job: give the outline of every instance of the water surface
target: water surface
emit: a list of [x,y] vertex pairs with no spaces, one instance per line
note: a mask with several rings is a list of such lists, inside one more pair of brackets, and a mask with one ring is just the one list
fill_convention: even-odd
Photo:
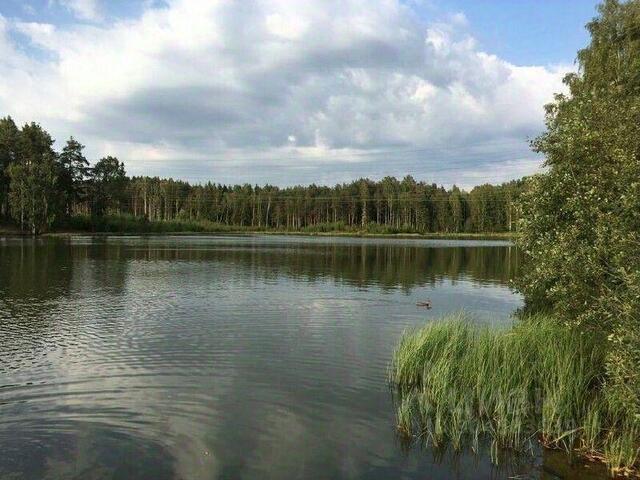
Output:
[[[508,242],[237,236],[77,237],[64,238],[0,238],[0,478],[19,479],[267,479],[510,478],[547,478],[554,457],[548,455],[491,465],[488,456],[403,448],[395,435],[393,401],[386,382],[386,371],[394,347],[402,331],[464,308],[480,321],[506,325],[523,300],[508,287],[519,265],[518,253]],[[433,310],[418,308],[415,302],[431,298]]]

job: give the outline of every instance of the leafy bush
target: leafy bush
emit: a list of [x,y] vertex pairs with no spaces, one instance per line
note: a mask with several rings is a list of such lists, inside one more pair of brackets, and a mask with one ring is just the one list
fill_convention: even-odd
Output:
[[548,171],[532,178],[520,204],[519,243],[525,254],[524,275],[517,284],[529,301],[549,309],[563,322],[584,330],[604,332],[608,340],[606,392],[612,402],[618,404],[628,418],[640,420],[640,74],[640,1],[634,0],[625,3],[609,0],[599,7],[600,15],[587,26],[591,34],[591,45],[578,53],[579,73],[566,76],[569,94],[556,96],[556,101],[547,107],[547,131],[532,143],[535,149],[545,154]]

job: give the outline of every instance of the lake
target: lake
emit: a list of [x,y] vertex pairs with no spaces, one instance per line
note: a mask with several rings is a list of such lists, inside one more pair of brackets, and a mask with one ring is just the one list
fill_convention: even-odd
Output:
[[[505,459],[493,467],[487,451],[456,453],[402,445],[395,433],[393,397],[385,379],[393,350],[403,330],[464,310],[480,321],[507,327],[511,313],[524,303],[508,286],[519,267],[519,252],[505,241],[400,240],[281,236],[200,236],[102,237],[76,236],[55,238],[0,237],[0,479],[402,479],[548,478],[586,478],[586,472],[567,469],[556,453]],[[416,301],[432,300],[432,310],[416,307]]]

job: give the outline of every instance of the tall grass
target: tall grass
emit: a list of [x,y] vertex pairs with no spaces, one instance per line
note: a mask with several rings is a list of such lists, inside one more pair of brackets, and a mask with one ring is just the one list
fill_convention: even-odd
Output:
[[423,437],[436,446],[448,443],[458,450],[464,446],[478,447],[480,438],[489,437],[495,449],[500,447],[528,451],[536,440],[551,448],[561,448],[605,461],[614,472],[637,466],[640,437],[636,422],[627,412],[620,411],[607,399],[605,383],[605,359],[604,342],[595,336],[582,334],[542,315],[520,320],[514,327],[504,330],[474,325],[462,314],[404,334],[395,352],[390,370],[390,377],[399,394],[397,418],[399,431],[406,435]]
[[66,224],[58,225],[59,228],[83,231],[107,233],[175,233],[179,232],[202,233],[217,233],[247,231],[256,231],[260,228],[253,228],[227,225],[205,220],[147,220],[146,218],[123,214],[124,215],[106,215],[101,217],[89,216],[73,216]]

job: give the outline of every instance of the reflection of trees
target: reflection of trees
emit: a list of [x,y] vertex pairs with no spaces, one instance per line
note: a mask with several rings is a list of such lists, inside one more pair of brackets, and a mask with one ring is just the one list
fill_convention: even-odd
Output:
[[12,238],[0,247],[0,337],[4,339],[0,349],[0,371],[17,368],[33,359],[36,352],[57,348],[59,342],[64,344],[75,332],[74,322],[80,320],[81,314],[76,307],[83,306],[83,297],[97,293],[100,289],[108,290],[108,294],[102,297],[112,305],[125,288],[127,263],[121,245],[108,246],[104,244],[72,245],[63,239],[49,238]]
[[103,241],[72,244],[60,239],[13,239],[9,245],[0,247],[0,307],[11,311],[13,302],[28,303],[31,313],[36,316],[55,306],[55,301],[82,287],[108,290],[112,295],[124,292],[127,275],[127,265],[130,260],[197,261],[209,261],[232,264],[254,270],[255,274],[269,278],[275,278],[282,275],[312,281],[329,277],[359,286],[378,285],[388,288],[398,287],[409,288],[446,279],[456,280],[466,278],[474,281],[505,284],[517,273],[519,255],[515,248],[506,246],[429,248],[423,246],[383,244],[293,244],[282,246],[241,244],[237,246],[212,244],[195,248],[187,242],[180,246],[141,243],[138,247],[117,242]]
[[249,243],[184,242],[137,240],[123,242],[104,240],[71,243],[63,239],[25,239],[10,239],[0,249],[0,332],[16,340],[45,336],[54,327],[59,330],[63,327],[58,320],[73,321],[79,312],[67,311],[74,300],[82,308],[84,297],[93,296],[93,308],[102,301],[108,301],[111,307],[124,294],[131,261],[173,261],[214,262],[240,270],[250,271],[252,276],[274,280],[283,276],[304,281],[331,279],[360,287],[375,285],[385,288],[401,288],[407,290],[420,285],[430,285],[445,279],[506,284],[518,271],[518,254],[515,248],[506,246],[432,248],[419,245],[376,242],[344,244],[302,242],[253,244]]
[[[37,315],[42,310],[49,310],[56,305],[55,300],[66,296],[78,286],[91,284],[98,288],[103,288],[122,293],[127,278],[125,247],[119,244],[95,243],[79,245],[70,245],[66,240],[51,238],[32,239],[28,238],[16,238],[9,241],[8,245],[0,246],[0,296],[5,308],[11,308],[13,301],[18,302],[23,306],[28,303],[30,313]],[[97,263],[90,268],[82,268],[92,261]]]
[[[72,288],[72,281],[79,282],[93,281],[98,287],[122,290],[126,277],[124,246],[117,244],[95,243],[84,245],[70,245],[66,240],[51,238],[16,238],[9,240],[7,245],[0,245],[0,298],[5,301],[16,300],[23,302],[30,302],[30,307],[47,306],[46,302],[68,294]],[[101,262],[100,268],[93,268],[90,272],[91,278],[86,278],[88,271],[81,269],[79,263],[90,260],[97,260]]]
[[43,301],[54,295],[67,294],[72,276],[73,264],[70,260],[71,252],[67,243],[45,239],[18,238],[9,240],[9,244],[0,246],[0,290],[2,300],[13,299]]
[[129,258],[127,247],[121,243],[101,242],[92,242],[88,244],[80,246],[75,245],[71,247],[72,252],[72,256],[74,260],[82,259],[89,260],[92,266],[89,272],[80,279],[85,286],[89,285],[93,288],[107,290],[110,294],[121,295],[125,289],[128,273],[128,268]]
[[35,352],[48,348],[46,339],[51,337],[55,322],[52,318],[52,313],[57,307],[60,299],[68,295],[73,274],[73,264],[70,260],[70,249],[64,243],[40,239],[19,238],[8,240],[8,245],[0,245],[0,335],[3,343],[0,349],[0,371],[17,368],[24,362],[29,362]]
[[381,244],[335,245],[324,244],[302,244],[294,246],[278,247],[265,246],[256,248],[250,245],[234,247],[199,248],[150,246],[130,251],[131,257],[139,260],[186,261],[208,261],[233,264],[250,269],[256,274],[268,278],[275,278],[282,275],[312,281],[329,277],[359,286],[379,285],[385,288],[401,287],[407,289],[420,285],[431,284],[446,279],[456,280],[469,279],[473,281],[506,284],[517,272],[519,262],[517,249],[509,246],[428,248],[421,246]]

